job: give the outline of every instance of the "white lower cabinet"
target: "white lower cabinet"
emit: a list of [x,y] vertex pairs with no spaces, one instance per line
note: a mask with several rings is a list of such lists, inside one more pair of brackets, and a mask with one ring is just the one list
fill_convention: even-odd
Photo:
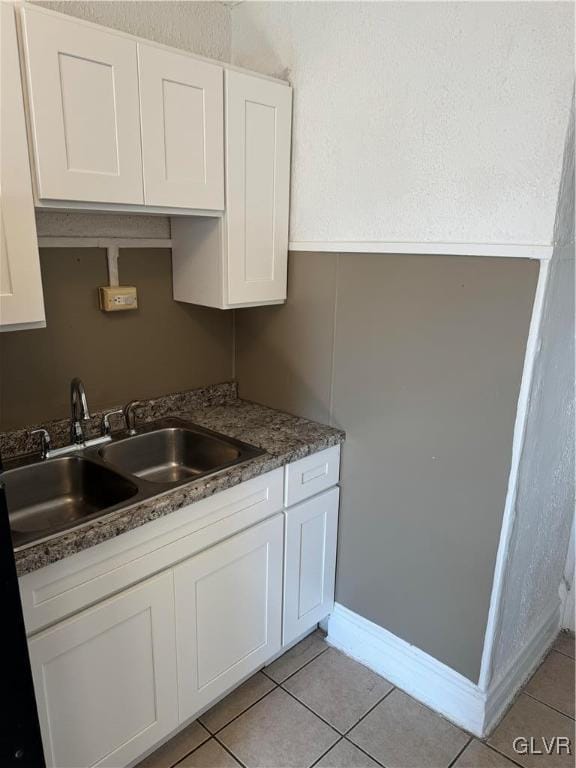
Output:
[[167,571],[31,638],[29,646],[47,766],[51,768],[80,768],[86,766],[126,766],[177,726],[177,710],[173,588],[172,571]]
[[283,515],[276,516],[229,539],[177,566],[174,571],[180,721],[185,721],[259,667],[281,649],[282,568],[283,558]]
[[285,511],[285,568],[284,591],[283,645],[288,644],[314,626],[331,612],[334,602],[335,571],[337,540],[339,488],[335,487]]
[[[151,539],[144,526],[28,576],[20,578],[28,633],[41,622],[58,622],[28,638],[47,768],[122,768],[136,763],[140,757],[277,655],[282,648],[310,630],[333,609],[339,489],[335,486],[282,510],[282,469],[222,492],[221,500],[203,500],[150,525]],[[321,477],[317,468],[337,462],[321,482],[338,481],[338,457],[325,452],[312,460],[311,456],[292,464],[291,478]],[[320,480],[305,485],[317,491]],[[63,620],[63,611],[79,611]]]

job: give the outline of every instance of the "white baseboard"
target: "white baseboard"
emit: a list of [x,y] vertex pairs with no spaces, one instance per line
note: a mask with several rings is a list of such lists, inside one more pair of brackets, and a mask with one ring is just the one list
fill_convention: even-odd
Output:
[[555,637],[559,626],[559,608],[546,618],[533,637],[495,685],[486,691],[456,671],[381,627],[336,603],[328,622],[328,643],[367,666],[416,699],[478,737],[484,737],[498,720],[512,701],[520,687],[537,664]]
[[398,687],[458,725],[477,735],[482,735],[485,709],[485,696],[475,684],[460,674],[409,643],[337,603],[328,623],[328,642],[372,669]]
[[545,616],[530,639],[522,648],[502,675],[497,676],[491,683],[487,691],[484,724],[484,730],[487,734],[495,727],[511,703],[521,687],[528,679],[534,671],[558,635],[561,621],[561,605],[557,604],[549,614]]

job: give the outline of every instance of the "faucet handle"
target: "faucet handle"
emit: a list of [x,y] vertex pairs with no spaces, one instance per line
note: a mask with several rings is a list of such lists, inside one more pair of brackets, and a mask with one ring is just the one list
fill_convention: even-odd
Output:
[[51,439],[48,431],[43,428],[39,428],[41,429],[36,429],[29,432],[29,435],[33,435],[37,434],[41,435],[41,440],[40,451],[42,460],[48,459],[48,455],[51,449]]
[[112,432],[110,421],[110,417],[116,415],[124,415],[123,409],[115,409],[104,414],[102,418],[101,425],[101,436],[110,436]]
[[124,415],[127,429],[130,435],[136,435],[136,409],[143,406],[143,403],[137,400],[133,400],[126,405],[123,410]]

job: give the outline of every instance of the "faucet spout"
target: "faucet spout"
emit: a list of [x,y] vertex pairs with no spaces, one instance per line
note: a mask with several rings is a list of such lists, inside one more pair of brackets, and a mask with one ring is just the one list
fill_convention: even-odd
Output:
[[76,377],[71,380],[71,426],[70,430],[71,442],[75,444],[79,444],[84,442],[84,434],[81,421],[88,421],[90,417],[85,390],[82,381]]

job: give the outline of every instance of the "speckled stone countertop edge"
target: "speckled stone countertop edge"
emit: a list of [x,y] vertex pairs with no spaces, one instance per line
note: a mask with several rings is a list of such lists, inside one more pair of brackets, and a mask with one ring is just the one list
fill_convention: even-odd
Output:
[[[169,413],[262,448],[267,452],[241,464],[116,511],[46,541],[30,545],[15,552],[16,568],[20,577],[134,529],[186,506],[309,455],[341,443],[346,439],[343,431],[247,401],[228,397],[209,405],[201,404],[196,400],[190,409],[182,400]],[[160,416],[154,415],[147,420],[154,420]]]

